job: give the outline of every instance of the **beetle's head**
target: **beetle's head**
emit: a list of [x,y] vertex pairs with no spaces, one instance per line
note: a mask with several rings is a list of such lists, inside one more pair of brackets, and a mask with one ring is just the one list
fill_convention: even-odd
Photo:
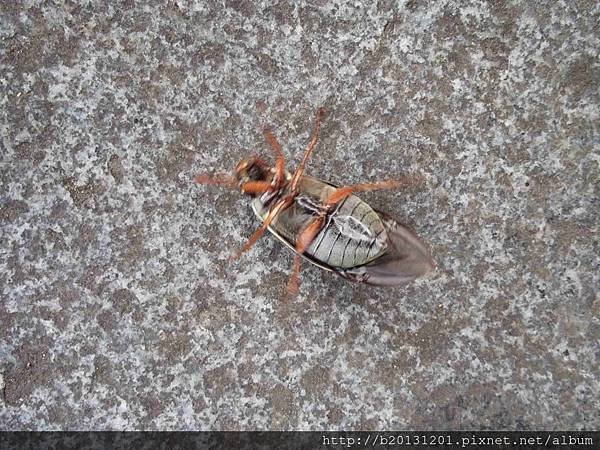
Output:
[[250,157],[250,158],[243,160],[236,166],[235,173],[237,180],[241,183],[252,181],[269,181],[273,176],[267,163],[258,157]]

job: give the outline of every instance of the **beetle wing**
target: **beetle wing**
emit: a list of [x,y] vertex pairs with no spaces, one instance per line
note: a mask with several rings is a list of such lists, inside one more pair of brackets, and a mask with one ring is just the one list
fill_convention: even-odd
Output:
[[385,213],[376,211],[380,216],[388,234],[388,251],[379,258],[365,265],[343,270],[332,268],[337,273],[348,280],[379,286],[393,286],[405,284],[427,273],[435,268],[435,263],[430,254],[429,250],[416,234]]

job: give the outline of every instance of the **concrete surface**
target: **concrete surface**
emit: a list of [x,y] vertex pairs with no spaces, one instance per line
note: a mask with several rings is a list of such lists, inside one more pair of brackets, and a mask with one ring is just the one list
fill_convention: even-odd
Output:
[[[1,429],[546,429],[600,429],[600,275],[599,5],[595,1],[499,2],[345,2],[317,0],[297,4],[243,1],[221,2],[44,2],[32,0],[0,4],[1,199],[0,288]],[[427,183],[401,191],[364,194],[366,200],[410,225],[430,244],[440,269],[435,274],[406,287],[387,290],[353,285],[316,268],[305,268],[299,298],[287,303],[280,301],[292,261],[290,252],[268,236],[236,264],[226,259],[258,227],[247,200],[236,192],[192,185],[195,174],[231,170],[240,159],[254,152],[271,157],[260,130],[270,123],[283,145],[291,167],[296,167],[320,105],[327,108],[321,140],[307,172],[339,184],[380,180],[414,172],[427,176]]]

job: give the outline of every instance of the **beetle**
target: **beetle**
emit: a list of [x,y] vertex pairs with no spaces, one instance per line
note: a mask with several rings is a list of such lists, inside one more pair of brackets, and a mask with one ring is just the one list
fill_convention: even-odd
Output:
[[267,230],[295,252],[292,272],[287,285],[287,292],[290,297],[298,294],[301,260],[305,259],[321,268],[335,273],[351,281],[378,286],[394,286],[409,282],[433,270],[436,266],[427,247],[416,234],[385,213],[374,209],[354,194],[359,192],[402,187],[422,181],[422,177],[417,176],[379,182],[351,185],[342,187],[304,174],[305,166],[317,144],[324,107],[317,111],[315,127],[300,164],[293,175],[285,169],[285,161],[282,149],[270,128],[263,129],[264,137],[276,155],[276,161],[273,167],[257,156],[242,160],[235,169],[235,176],[223,175],[200,175],[195,178],[196,183],[204,185],[217,185],[240,189],[242,193],[253,197],[252,210],[263,223],[239,251],[232,256],[231,260],[236,259],[252,247]]

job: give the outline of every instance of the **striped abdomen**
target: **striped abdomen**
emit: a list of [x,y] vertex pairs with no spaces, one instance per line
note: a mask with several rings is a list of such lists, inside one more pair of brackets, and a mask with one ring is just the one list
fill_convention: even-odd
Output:
[[[328,214],[324,226],[307,249],[306,254],[325,266],[336,268],[348,268],[363,265],[381,256],[387,249],[387,234],[381,218],[369,205],[354,195],[350,195],[339,204]],[[299,233],[318,213],[323,204],[336,188],[320,180],[305,176],[300,180],[300,192],[291,206],[280,213],[270,226],[271,231],[289,245],[294,246]],[[261,198],[256,198],[254,204],[255,212],[263,219],[266,213],[266,209]]]
[[372,208],[359,198],[352,195],[343,200],[328,218],[324,227],[307,249],[307,253],[316,259],[332,267],[347,268],[365,264],[380,256],[386,249],[387,235],[380,218]]

